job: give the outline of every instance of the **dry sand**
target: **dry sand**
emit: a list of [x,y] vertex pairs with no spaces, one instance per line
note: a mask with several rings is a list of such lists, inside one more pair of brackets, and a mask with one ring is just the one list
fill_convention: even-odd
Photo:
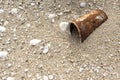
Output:
[[[0,0],[0,25],[6,28],[5,32],[1,33],[0,31],[0,51],[7,51],[8,55],[4,58],[0,58],[0,80],[120,80],[120,0],[86,0],[86,5],[82,4],[83,8],[80,8],[80,4],[83,0]],[[59,24],[64,21],[68,22],[77,17],[83,15],[92,10],[97,8],[104,10],[108,16],[109,19],[92,33],[83,43],[79,42],[72,38],[68,33],[61,31]],[[30,46],[30,40],[37,39],[41,40],[41,42],[34,46]],[[56,14],[50,17],[49,14]],[[42,51],[45,49],[45,53]]]

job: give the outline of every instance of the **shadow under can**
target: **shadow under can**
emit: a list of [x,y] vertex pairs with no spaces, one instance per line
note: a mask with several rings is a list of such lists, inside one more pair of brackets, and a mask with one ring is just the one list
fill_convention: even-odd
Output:
[[81,42],[83,42],[92,32],[104,22],[108,19],[108,18],[105,12],[101,10],[97,9],[98,10],[94,10],[87,14],[78,18],[78,19],[73,20],[70,24],[70,31],[72,35],[72,36],[76,36],[78,39],[78,35],[81,39]]

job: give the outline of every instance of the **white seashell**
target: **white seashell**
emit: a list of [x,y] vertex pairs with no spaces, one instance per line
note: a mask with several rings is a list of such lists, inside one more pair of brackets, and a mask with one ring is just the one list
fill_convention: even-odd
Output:
[[31,43],[29,44],[34,46],[41,42],[41,40],[37,39],[33,39],[29,42]]
[[6,51],[0,51],[0,58],[3,58],[7,56],[8,54],[8,52]]

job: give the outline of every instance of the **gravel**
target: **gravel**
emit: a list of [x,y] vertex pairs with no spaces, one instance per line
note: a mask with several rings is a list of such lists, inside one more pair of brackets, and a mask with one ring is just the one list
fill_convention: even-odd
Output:
[[41,42],[41,40],[37,39],[33,39],[31,40],[30,41],[30,45],[34,46]]

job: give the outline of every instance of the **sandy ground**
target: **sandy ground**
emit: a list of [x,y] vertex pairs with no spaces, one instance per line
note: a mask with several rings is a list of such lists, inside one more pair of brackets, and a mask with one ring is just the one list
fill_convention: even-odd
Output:
[[[5,57],[0,59],[0,80],[120,80],[120,0],[86,0],[86,5],[84,8],[80,8],[80,4],[83,0],[0,0],[0,7],[1,11],[0,16],[0,25],[6,28],[6,32],[0,33],[0,51],[7,51],[9,54]],[[65,32],[61,31],[59,24],[64,21],[68,22],[77,17],[83,15],[92,10],[97,8],[104,10],[108,16],[109,19],[92,33],[84,42],[85,43],[78,42]],[[40,38],[41,42],[34,46],[30,46],[30,40]],[[48,17],[49,14],[56,14],[55,18],[51,21]],[[43,54],[44,47],[49,44],[48,52]]]

